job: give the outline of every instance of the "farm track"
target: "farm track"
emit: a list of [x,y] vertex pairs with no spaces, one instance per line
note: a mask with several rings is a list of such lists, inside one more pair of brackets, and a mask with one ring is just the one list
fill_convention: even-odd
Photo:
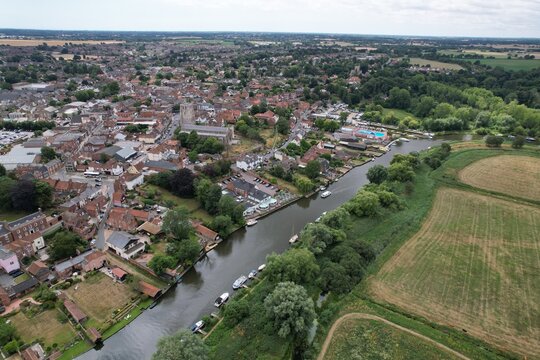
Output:
[[330,329],[320,352],[316,360],[323,360],[329,347],[335,331],[344,321],[354,319],[360,319],[380,321],[388,325],[426,341],[440,349],[444,350],[461,359],[470,360],[469,358],[462,354],[430,338],[404,327],[389,321],[381,317],[375,315],[364,313],[351,313],[344,315],[336,320]]

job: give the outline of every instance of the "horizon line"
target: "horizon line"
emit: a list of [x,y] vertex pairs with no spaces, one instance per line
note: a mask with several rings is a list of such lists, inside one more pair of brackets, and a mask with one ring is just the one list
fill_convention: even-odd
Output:
[[257,30],[118,30],[110,29],[106,30],[92,29],[63,29],[41,28],[0,28],[0,32],[12,30],[19,31],[40,31],[63,32],[86,32],[90,33],[94,32],[123,33],[167,33],[171,34],[178,33],[208,33],[234,34],[238,33],[243,34],[275,34],[308,35],[358,36],[359,37],[391,37],[396,38],[400,37],[407,38],[433,38],[456,39],[491,39],[514,40],[540,40],[540,37],[515,37],[493,36],[478,36],[456,35],[423,35],[401,34],[380,34],[358,33],[345,33],[298,31],[279,31]]

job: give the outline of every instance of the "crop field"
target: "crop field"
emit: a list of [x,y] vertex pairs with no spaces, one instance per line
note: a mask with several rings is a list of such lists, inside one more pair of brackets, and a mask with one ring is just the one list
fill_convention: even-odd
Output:
[[124,43],[124,41],[110,40],[67,40],[39,39],[0,39],[0,46],[4,45],[13,46],[36,46],[41,45],[45,43],[50,46],[62,46],[67,43],[77,45],[90,44],[88,45],[111,44],[115,44]]
[[436,322],[461,330],[504,350],[532,357],[540,357],[540,283],[537,278],[540,265],[540,212],[539,208],[464,191],[441,187],[437,193],[432,209],[419,232],[405,243],[371,280],[370,291],[375,298],[387,302]]
[[119,283],[115,283],[112,279],[102,273],[98,273],[92,277],[67,289],[66,292],[71,299],[90,317],[101,323],[106,321],[115,309],[120,308],[128,303],[135,294],[127,285]]
[[466,167],[459,172],[458,177],[462,182],[475,187],[507,194],[513,196],[540,201],[540,158],[522,156],[504,155],[486,158],[477,161]]
[[32,317],[27,317],[24,313],[20,312],[14,316],[10,318],[18,333],[21,338],[26,344],[30,344],[41,338],[46,346],[52,346],[54,343],[61,347],[71,342],[75,337],[75,332],[66,320],[66,323],[61,323],[58,319],[59,315],[62,315],[55,309],[47,310]]
[[458,357],[444,350],[437,347],[425,340],[378,320],[355,318],[351,317],[341,322],[332,335],[332,337],[323,360],[355,359],[458,359]]
[[478,61],[482,64],[487,65],[493,67],[501,67],[506,70],[515,71],[525,70],[526,71],[534,69],[540,67],[540,59],[462,59],[465,61],[473,62]]
[[438,68],[448,70],[459,70],[463,69],[463,67],[457,64],[441,62],[440,61],[430,60],[419,58],[410,58],[410,64],[412,65],[425,66],[430,65],[432,69],[433,68]]

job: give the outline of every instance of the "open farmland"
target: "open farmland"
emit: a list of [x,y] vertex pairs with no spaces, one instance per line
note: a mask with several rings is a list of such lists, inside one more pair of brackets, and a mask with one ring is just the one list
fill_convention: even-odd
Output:
[[430,60],[419,58],[410,58],[410,64],[413,65],[421,66],[425,66],[429,65],[432,68],[437,68],[447,70],[459,70],[463,69],[463,67],[457,64],[441,62],[440,61]]
[[350,359],[360,358],[365,359],[452,359],[467,358],[453,353],[447,348],[409,330],[372,315],[352,313],[340,318],[335,324],[330,332],[323,348],[323,353],[319,356],[319,360]]
[[505,350],[528,356],[540,356],[540,304],[537,300],[540,294],[540,284],[537,279],[540,262],[540,209],[473,193],[446,188],[438,190],[432,210],[418,233],[405,243],[371,281],[370,290],[374,297],[439,323],[466,331],[470,334]]
[[526,71],[534,69],[540,67],[540,59],[499,59],[462,59],[462,60],[471,62],[475,62],[477,61],[484,65],[495,67],[500,67],[506,70],[513,71],[518,71],[522,70]]
[[0,46],[4,45],[13,46],[25,46],[23,47],[32,46],[36,46],[41,45],[46,42],[48,46],[62,46],[67,43],[75,45],[80,45],[87,44],[91,45],[108,44],[115,44],[124,43],[124,41],[110,40],[72,40],[66,39],[62,40],[46,39],[0,39]]
[[459,172],[459,178],[462,182],[475,187],[507,194],[513,196],[540,201],[540,162],[540,158],[522,156],[504,155],[487,158],[477,161],[466,167]]

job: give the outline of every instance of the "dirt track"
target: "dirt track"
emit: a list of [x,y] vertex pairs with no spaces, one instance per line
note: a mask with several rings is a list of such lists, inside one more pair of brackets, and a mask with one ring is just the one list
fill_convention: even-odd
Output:
[[336,320],[330,329],[317,360],[323,360],[332,339],[335,331],[340,325],[344,321],[351,319],[364,319],[371,320],[380,321],[388,325],[410,334],[428,342],[439,348],[452,354],[461,359],[470,360],[469,358],[458,352],[453,350],[442,344],[437,342],[430,338],[406,328],[391,322],[383,318],[379,317],[375,315],[363,313],[351,313],[343,316]]

